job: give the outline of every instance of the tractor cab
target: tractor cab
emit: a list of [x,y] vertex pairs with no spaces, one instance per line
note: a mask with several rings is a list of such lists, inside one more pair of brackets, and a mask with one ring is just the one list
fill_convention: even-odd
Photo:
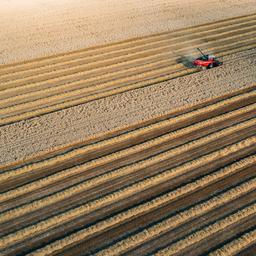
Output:
[[204,55],[196,59],[203,61],[208,61],[210,59],[209,56],[210,55]]
[[208,60],[214,60],[215,58],[215,56],[213,55],[208,55]]

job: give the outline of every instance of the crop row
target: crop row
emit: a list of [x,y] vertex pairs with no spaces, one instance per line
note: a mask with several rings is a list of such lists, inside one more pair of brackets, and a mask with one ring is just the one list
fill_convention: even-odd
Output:
[[[146,64],[140,67],[132,67],[125,71],[121,70],[117,71],[113,70],[114,73],[108,73],[102,76],[103,81],[99,81],[100,77],[96,76],[97,79],[93,77],[85,80],[84,79],[73,82],[64,81],[64,78],[61,82],[59,78],[55,78],[56,82],[61,84],[55,87],[42,89],[42,83],[45,83],[48,88],[51,80],[44,82],[39,82],[34,85],[39,86],[40,91],[34,91],[23,94],[17,93],[14,90],[14,95],[2,100],[1,105],[0,113],[3,117],[2,124],[20,120],[39,115],[35,113],[46,113],[67,107],[77,105],[76,101],[80,104],[101,97],[103,97],[147,85],[152,84],[154,79],[159,79],[162,81],[168,77],[168,79],[192,73],[198,71],[195,69],[183,67],[179,64],[170,65],[170,60],[161,60],[157,62]],[[253,38],[248,44],[248,40],[244,39],[244,35],[239,34],[238,37],[243,37],[244,43],[238,40],[237,36],[234,37],[235,42],[225,46],[227,50],[222,50],[223,47],[219,42],[217,47],[214,47],[209,50],[217,51],[220,50],[220,54],[224,55],[232,49],[232,51],[240,51],[240,48],[249,47],[249,48],[256,43]],[[248,37],[253,36],[254,31],[246,33]],[[21,86],[15,85],[18,89],[16,90],[21,90]],[[115,75],[115,80],[109,79]],[[26,87],[33,84],[25,84]]]
[[[119,224],[119,225],[125,221],[129,220],[135,216],[139,216],[154,209],[161,207],[165,204],[177,199],[186,194],[192,193],[196,190],[209,185],[213,183],[237,172],[245,168],[254,164],[256,160],[256,156],[252,156],[231,165],[218,171],[197,180],[168,193],[162,196],[156,198],[148,202],[135,207],[128,210],[110,218],[106,220],[99,222],[92,226],[75,233],[63,239],[57,241],[51,244],[36,252],[35,255],[47,255],[54,252],[83,240],[93,235],[108,229]],[[227,194],[230,201],[230,191],[224,194],[223,197],[224,199]],[[232,192],[238,191],[244,193],[240,186],[239,190],[237,188]],[[214,202],[217,202],[218,198],[214,198]],[[232,194],[238,196],[239,193],[234,193]],[[179,168],[175,169],[178,170]]]
[[256,229],[255,229],[252,231],[247,233],[225,245],[221,248],[216,250],[209,254],[209,256],[231,256],[236,254],[241,251],[248,246],[256,241]]
[[[83,214],[83,215],[105,206],[121,200],[135,194],[154,186],[161,184],[163,182],[183,174],[201,166],[204,166],[221,158],[239,151],[243,148],[245,148],[255,144],[256,138],[252,137],[233,145],[224,148],[208,155],[201,157],[198,159],[187,163],[181,166],[164,172],[150,178],[144,180],[105,196],[68,211],[48,219],[40,222],[36,224],[25,228],[7,236],[0,240],[0,245],[4,245],[8,246],[14,242],[21,240],[30,236],[38,234],[48,229],[64,223],[65,221],[69,221]],[[12,211],[5,215],[5,219],[9,219],[25,212],[22,207],[20,209]],[[33,208],[25,208],[26,211],[33,211]],[[3,220],[2,215],[0,220]]]
[[[168,39],[160,43],[153,45],[149,48],[145,45],[137,49],[127,49],[121,53],[123,55],[117,56],[105,57],[103,52],[100,58],[95,59],[92,55],[91,60],[88,57],[84,63],[77,66],[64,69],[56,70],[56,68],[50,70],[46,73],[41,73],[24,77],[24,75],[15,78],[11,80],[6,81],[0,80],[0,89],[7,88],[11,88],[14,86],[20,86],[29,84],[35,81],[43,81],[47,80],[52,79],[57,79],[64,76],[64,77],[68,78],[69,76],[73,77],[80,74],[80,72],[89,71],[95,68],[100,68],[106,67],[111,68],[118,68],[120,64],[123,65],[126,61],[133,60],[142,60],[146,57],[153,56],[160,54],[179,45],[178,50],[186,49],[190,43],[191,46],[196,43],[198,44],[200,34],[198,35],[194,35],[189,39],[184,39],[176,40],[179,38],[174,38]],[[205,40],[210,41],[216,40],[219,42],[225,41],[228,39],[237,38],[237,36],[245,34],[246,36],[248,32],[253,31],[255,25],[255,21],[251,21],[246,23],[244,27],[240,24],[232,29],[230,28],[225,28],[224,31],[226,32],[220,32],[224,29],[217,30],[213,35],[211,31],[205,31],[202,36]],[[110,66],[106,66],[106,62],[106,60],[111,61]],[[203,44],[206,48],[209,43],[207,42]],[[102,65],[103,58],[105,62],[105,66]],[[139,54],[139,58],[134,57]],[[175,60],[175,58],[171,58],[171,60]],[[54,83],[54,80],[50,81]]]
[[[200,129],[209,127],[217,124],[222,121],[226,120],[230,118],[234,118],[239,115],[239,116],[246,113],[256,109],[256,104],[252,104],[245,108],[236,110],[230,113],[229,113],[203,121],[169,134],[163,135],[162,136],[143,143],[128,149],[120,151],[119,153],[112,154],[112,157],[115,159],[128,156],[132,154],[141,152],[142,150],[144,151],[153,147],[169,141],[197,131]],[[48,185],[57,181],[60,181],[67,177],[62,173],[68,173],[73,175],[78,172],[71,171],[69,169],[36,181],[9,191],[1,195],[0,203],[2,202],[33,191]],[[97,161],[101,160],[95,160],[94,165]]]
[[[169,256],[174,255],[178,252],[193,244],[198,242],[220,231],[222,231],[229,226],[230,226],[235,223],[237,223],[243,219],[251,215],[255,215],[256,213],[256,203],[255,203],[251,205],[217,222],[195,233],[167,248],[156,254],[156,256]],[[254,186],[256,182],[254,178]],[[104,254],[107,255],[109,254]]]
[[[105,255],[110,256],[118,255],[139,245],[149,240],[154,238],[159,235],[165,232],[189,221],[193,218],[200,216],[213,209],[219,207],[224,204],[256,188],[256,179],[252,179],[242,185],[230,190],[229,191],[206,202],[198,205],[190,209],[180,213],[153,226],[137,234],[119,242],[95,255],[101,256]],[[205,232],[199,232],[195,233],[186,239],[182,240],[176,244],[173,245],[164,250],[162,255],[173,255],[170,253],[176,253],[184,248],[189,245],[188,243],[194,242],[202,239],[202,233],[205,235]],[[230,225],[228,221],[224,221],[219,225],[215,224],[214,228],[210,226],[206,229],[209,233],[214,230],[216,226],[224,228],[223,223]],[[249,213],[253,212],[255,213],[256,208],[256,204],[250,208],[250,211],[244,210],[246,217]],[[237,219],[230,215],[229,219],[233,221]],[[240,212],[238,216],[242,215]]]
[[67,64],[75,59],[87,58],[93,55],[102,55],[102,52],[112,52],[124,49],[135,47],[139,45],[146,45],[164,39],[172,37],[180,37],[187,33],[192,33],[203,32],[213,30],[220,27],[226,27],[244,23],[245,22],[249,22],[254,19],[255,15],[247,16],[229,19],[216,22],[212,23],[183,29],[179,30],[150,36],[128,40],[121,42],[102,46],[98,47],[86,48],[88,49],[58,55],[45,58],[37,59],[30,61],[5,66],[0,68],[0,74],[2,75],[10,73],[22,72],[31,69],[38,69],[48,67],[53,68],[53,65],[62,63]]
[[[0,214],[0,222],[4,222],[19,216],[42,208],[68,198],[83,191],[89,190],[98,185],[105,183],[105,182],[129,175],[129,176],[139,171],[140,170],[174,157],[178,155],[181,155],[188,151],[191,151],[200,147],[206,144],[209,144],[217,139],[224,138],[233,134],[237,133],[241,130],[244,130],[250,127],[256,123],[256,118],[245,122],[222,130],[218,132],[191,142],[181,146],[167,151],[158,155],[131,165],[130,166],[121,168],[96,177],[64,190],[45,198],[34,201],[31,203]],[[86,165],[82,167],[84,170],[89,167]],[[254,139],[250,139],[255,142],[256,137]],[[72,172],[72,168],[68,171]],[[232,152],[229,149],[228,153]],[[131,152],[131,149],[127,150]],[[252,142],[250,140],[249,144]],[[143,145],[138,145],[143,147]]]
[[[143,64],[123,66],[123,68],[116,65],[112,67],[102,74],[102,68],[99,68],[96,73],[94,69],[90,70],[85,70],[82,66],[79,71],[75,71],[69,74],[63,73],[56,77],[50,78],[52,76],[46,75],[44,80],[37,76],[33,79],[35,80],[20,82],[14,81],[6,83],[0,83],[0,88],[2,88],[1,96],[3,97],[6,93],[8,97],[12,91],[12,94],[22,95],[16,99],[19,100],[21,96],[23,97],[27,94],[36,95],[36,90],[53,95],[58,90],[72,91],[79,88],[94,86],[107,83],[114,76],[120,79],[129,76],[133,76],[140,73],[145,73],[151,70],[162,69],[160,68],[168,66],[174,70],[178,70],[182,68],[182,63],[177,64],[177,57],[166,58],[166,55],[159,59],[155,59],[155,56],[151,54],[151,60],[149,63],[146,58]],[[237,35],[216,40],[217,46],[211,47],[212,42],[204,43],[208,50],[216,52],[220,55],[225,55],[225,52],[234,46],[238,48],[249,42],[251,39],[251,43],[256,43],[253,39],[255,32],[254,27],[249,29],[245,29],[242,34],[239,30]],[[199,43],[195,43],[188,47],[186,42],[184,47],[179,43],[180,48],[176,49],[177,53],[187,50],[193,50]],[[165,52],[165,55],[168,51],[173,50],[173,46],[167,45],[158,50],[154,48],[154,52],[160,53]],[[1,101],[1,106],[5,104],[3,100],[3,104]],[[143,60],[146,56],[142,56]],[[48,87],[50,83],[52,86]],[[126,72],[127,76],[124,76]]]
[[[103,148],[116,145],[117,144],[123,143],[131,138],[145,137],[148,133],[163,129],[167,127],[175,127],[175,129],[179,128],[179,123],[189,122],[192,116],[194,119],[196,116],[203,115],[210,117],[213,113],[219,109],[238,103],[242,101],[247,102],[253,101],[256,96],[256,90],[250,92],[227,99],[197,110],[176,117],[161,121],[155,124],[150,125],[128,133],[91,145],[74,150],[64,155],[58,156],[54,158],[30,165],[14,170],[1,173],[0,177],[2,181],[32,172],[38,171],[43,168],[48,168],[69,159],[69,160],[83,154],[87,154],[91,152],[100,150]],[[66,177],[70,171],[65,171],[58,174],[62,178]],[[78,168],[72,169],[72,173],[77,173],[79,170],[79,166]],[[240,111],[246,111],[246,107],[245,109]]]

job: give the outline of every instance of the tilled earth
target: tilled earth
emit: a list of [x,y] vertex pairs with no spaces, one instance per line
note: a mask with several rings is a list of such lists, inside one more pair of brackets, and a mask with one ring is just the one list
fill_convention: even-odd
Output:
[[[0,155],[0,252],[4,255],[206,255],[253,255],[256,238],[256,66],[255,13],[148,36],[38,59],[0,66]],[[197,56],[195,47],[202,47],[208,52],[213,53],[224,62],[223,66],[202,72],[191,66],[191,60]]]
[[256,82],[256,59],[255,57],[256,49],[251,50],[224,57],[224,65],[218,68],[181,77],[160,83],[93,101],[56,112],[31,119],[25,120],[12,124],[0,127],[0,140],[3,146],[0,147],[1,159],[0,163],[6,163],[25,159],[43,152],[50,151],[67,144],[78,142],[83,138],[88,138],[93,137],[100,133],[104,133],[124,127],[130,124],[134,124],[141,121],[167,113],[171,110],[202,101],[248,86]]
[[[255,199],[256,179],[256,122],[255,118],[256,108],[256,87],[252,86],[205,102],[160,116],[135,125],[81,142],[29,160],[2,167],[0,188],[1,192],[0,207],[0,245],[5,255],[12,255],[32,253],[32,255],[117,255],[125,254],[144,255],[155,253],[159,255],[205,255],[210,252],[214,255],[219,255],[219,251],[231,250],[238,252],[255,242],[255,227],[256,203]],[[236,248],[241,239],[243,246]]]

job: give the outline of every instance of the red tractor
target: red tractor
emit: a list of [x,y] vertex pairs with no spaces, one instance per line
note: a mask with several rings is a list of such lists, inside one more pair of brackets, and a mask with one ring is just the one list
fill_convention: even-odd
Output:
[[197,48],[197,49],[201,54],[202,56],[198,58],[193,61],[193,65],[197,67],[201,67],[203,69],[208,69],[222,65],[222,62],[218,61],[215,57],[216,56],[205,54],[199,49],[201,48]]

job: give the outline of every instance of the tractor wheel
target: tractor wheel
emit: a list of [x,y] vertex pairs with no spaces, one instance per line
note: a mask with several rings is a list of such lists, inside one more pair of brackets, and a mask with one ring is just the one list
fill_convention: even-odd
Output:
[[212,63],[208,65],[208,69],[210,69],[214,67],[213,63]]

